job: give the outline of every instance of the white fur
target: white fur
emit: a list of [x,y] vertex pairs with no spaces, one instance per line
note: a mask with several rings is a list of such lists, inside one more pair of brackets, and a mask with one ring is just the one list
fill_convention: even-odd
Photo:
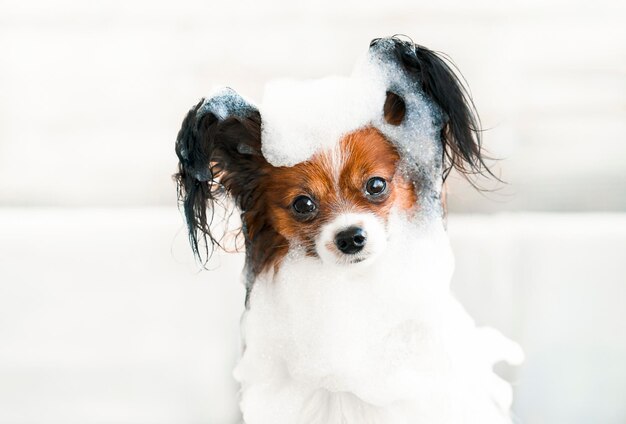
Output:
[[490,424],[509,423],[508,412],[511,401],[511,387],[492,371],[493,363],[503,359],[520,360],[521,353],[518,347],[495,331],[477,329],[473,321],[451,295],[448,287],[453,268],[453,259],[442,221],[438,219],[418,220],[394,213],[388,223],[388,239],[386,249],[366,264],[331,266],[318,259],[291,252],[277,274],[261,276],[254,282],[249,308],[242,319],[246,348],[234,375],[242,383],[241,406],[246,424],[423,423],[471,423]]

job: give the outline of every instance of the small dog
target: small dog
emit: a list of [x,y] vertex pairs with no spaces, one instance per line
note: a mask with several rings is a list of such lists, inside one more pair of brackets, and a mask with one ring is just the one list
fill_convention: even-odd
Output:
[[210,227],[219,201],[232,201],[240,213],[245,250],[246,309],[242,321],[244,352],[234,375],[241,384],[241,407],[246,424],[377,423],[510,423],[511,387],[491,370],[494,363],[503,359],[516,364],[523,358],[520,348],[493,329],[478,328],[448,290],[454,262],[445,230],[444,180],[453,167],[465,175],[486,170],[481,150],[479,124],[472,102],[458,78],[441,56],[428,49],[397,37],[375,39],[351,76],[304,82],[287,81],[270,84],[259,107],[228,88],[218,90],[190,110],[177,137],[176,150],[180,163],[176,178],[193,250],[199,258],[203,245],[208,254],[222,243]]

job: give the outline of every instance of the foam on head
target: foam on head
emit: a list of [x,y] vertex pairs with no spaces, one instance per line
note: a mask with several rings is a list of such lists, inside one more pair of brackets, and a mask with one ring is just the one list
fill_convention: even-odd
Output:
[[320,150],[332,149],[342,136],[366,125],[380,112],[385,99],[385,90],[380,81],[364,78],[331,77],[318,80],[304,81],[287,80],[270,82],[266,87],[261,107],[262,119],[262,153],[273,166],[291,166],[307,160]]
[[[402,67],[394,53],[392,39],[385,39],[369,49],[358,63],[350,77],[336,77],[307,81],[286,80],[273,82],[267,85],[260,108],[262,119],[262,153],[273,166],[292,166],[308,159],[320,150],[332,148],[344,135],[366,126],[372,126],[378,129],[394,144],[401,156],[403,170],[414,180],[420,179],[423,190],[439,193],[441,188],[441,148],[440,132],[444,122],[443,114],[435,104],[423,94],[420,83]],[[387,92],[393,92],[402,98],[406,106],[405,117],[398,126],[385,121],[383,110]]]

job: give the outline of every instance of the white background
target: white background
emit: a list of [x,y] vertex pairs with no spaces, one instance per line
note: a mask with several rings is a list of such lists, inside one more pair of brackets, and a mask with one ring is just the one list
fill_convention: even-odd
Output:
[[241,256],[221,256],[211,272],[198,272],[186,242],[170,176],[175,170],[174,139],[187,109],[216,84],[226,84],[257,100],[266,81],[279,77],[311,78],[347,73],[372,38],[404,32],[418,43],[450,54],[469,82],[485,128],[485,144],[493,156],[503,159],[494,166],[508,185],[482,184],[499,190],[479,195],[456,177],[451,183],[449,228],[458,263],[453,288],[479,322],[494,325],[524,345],[528,358],[523,368],[501,370],[516,383],[515,413],[523,423],[625,423],[626,415],[626,139],[626,3],[615,1],[391,1],[365,2],[193,1],[0,1],[0,423],[236,423],[236,386],[229,375],[238,353],[238,323],[244,292],[238,281]]

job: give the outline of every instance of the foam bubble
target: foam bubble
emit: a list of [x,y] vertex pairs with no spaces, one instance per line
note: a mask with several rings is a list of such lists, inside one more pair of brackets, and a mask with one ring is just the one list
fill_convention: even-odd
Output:
[[338,76],[318,80],[304,81],[285,80],[271,82],[266,86],[261,107],[262,121],[262,153],[273,166],[291,166],[309,159],[315,152],[333,147],[343,135],[364,126],[380,113],[385,97],[384,83],[368,78],[351,78]]
[[201,106],[196,113],[197,116],[202,116],[209,112],[215,115],[218,119],[222,120],[229,116],[235,115],[244,116],[253,111],[255,107],[253,102],[247,99],[229,87],[223,87],[219,86],[214,88],[209,94]]

